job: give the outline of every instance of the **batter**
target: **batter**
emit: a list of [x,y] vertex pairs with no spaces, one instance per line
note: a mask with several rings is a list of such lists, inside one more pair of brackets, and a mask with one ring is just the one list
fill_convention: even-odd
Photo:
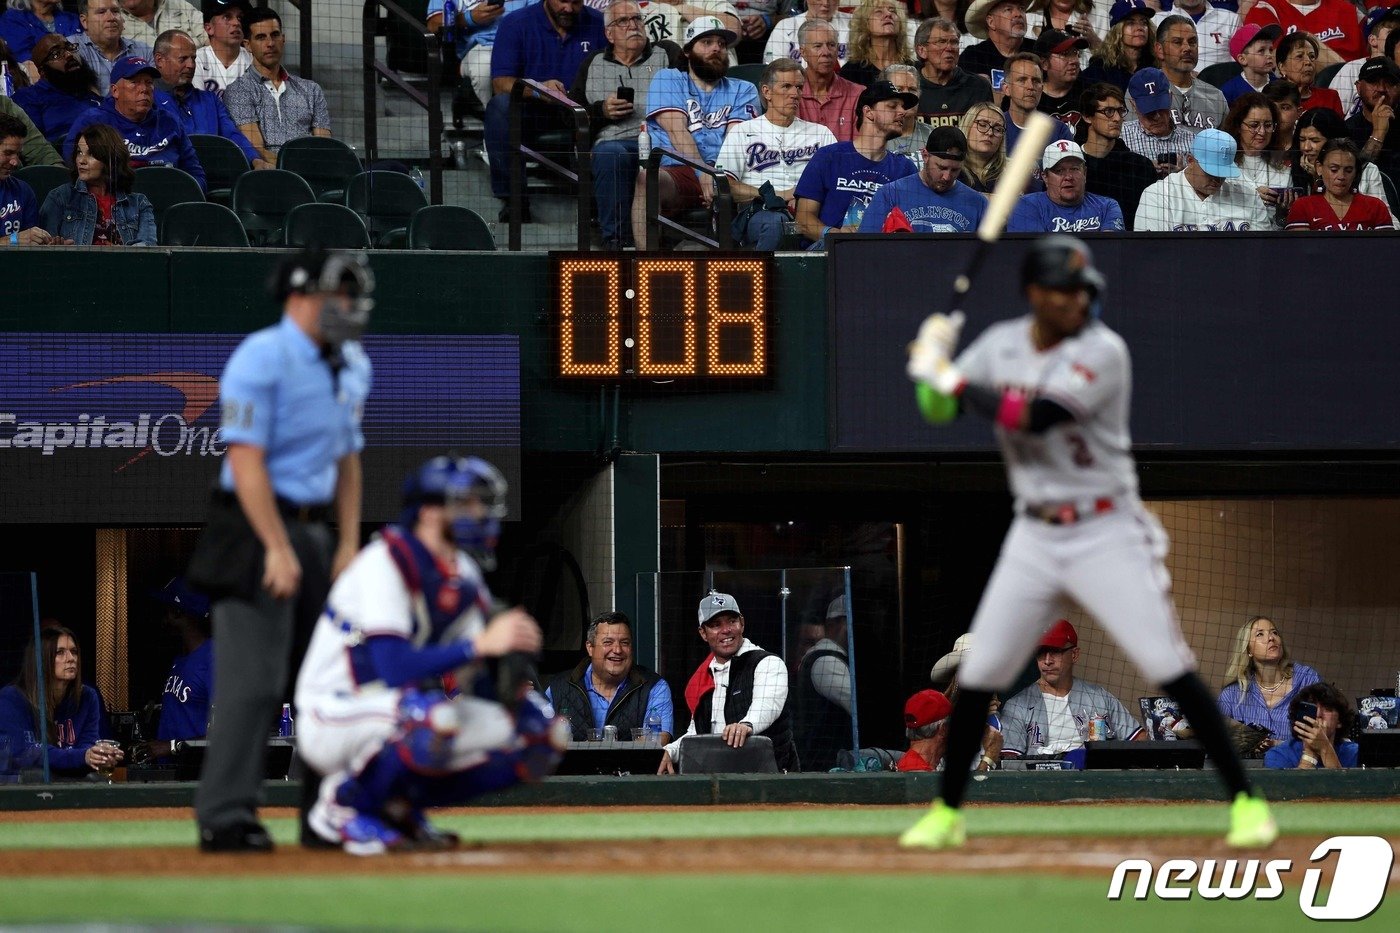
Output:
[[940,424],[967,410],[993,420],[1015,499],[1015,518],[971,627],[972,644],[959,669],[960,691],[952,718],[942,792],[927,815],[901,836],[901,846],[937,849],[956,847],[965,841],[964,818],[959,812],[971,763],[985,727],[985,714],[994,693],[1008,689],[1067,596],[1096,618],[1144,674],[1177,700],[1233,797],[1228,844],[1239,847],[1267,847],[1278,833],[1265,801],[1253,791],[1210,694],[1194,672],[1195,660],[1180,633],[1164,564],[1168,537],[1140,500],[1128,426],[1132,368],[1125,342],[1091,313],[1105,285],[1086,246],[1074,237],[1052,234],[1033,243],[1022,266],[1022,286],[1033,313],[991,326],[952,363],[963,316],[935,314],[925,321],[911,349],[907,372],[916,383],[921,410],[929,420]]

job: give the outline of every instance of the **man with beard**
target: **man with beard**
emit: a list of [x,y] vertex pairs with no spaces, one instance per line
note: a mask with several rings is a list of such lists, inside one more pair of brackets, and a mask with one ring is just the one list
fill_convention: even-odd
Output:
[[1113,199],[1120,205],[1128,230],[1132,229],[1142,191],[1159,178],[1151,161],[1128,148],[1121,138],[1126,110],[1123,93],[1117,86],[1103,82],[1089,86],[1082,97],[1081,104],[1083,116],[1081,125],[1085,131],[1082,146],[1087,173],[1086,191]]
[[95,91],[96,76],[90,67],[83,63],[78,56],[76,46],[59,35],[48,35],[34,46],[34,60],[41,78],[31,86],[15,91],[14,101],[24,110],[50,143],[56,144],[67,135],[72,124],[80,115],[101,105],[103,99]]
[[196,50],[194,84],[200,89],[213,92],[222,97],[223,91],[252,65],[252,55],[243,45],[244,34],[243,19],[251,10],[247,0],[204,0],[202,7],[204,19],[204,31],[209,44]]
[[954,126],[934,127],[925,145],[925,155],[919,173],[884,185],[873,196],[861,222],[859,233],[881,233],[891,212],[897,209],[906,221],[911,233],[970,233],[975,231],[987,207],[987,196],[973,190],[959,180],[967,149],[967,141],[961,130]]
[[202,188],[206,188],[206,176],[188,136],[178,118],[168,111],[155,106],[155,80],[160,77],[160,71],[145,58],[123,58],[113,65],[110,95],[98,108],[85,112],[72,123],[64,149],[64,156],[71,163],[77,141],[83,129],[94,123],[104,123],[113,127],[126,143],[134,166],[167,165],[181,169],[195,178]]
[[856,137],[849,142],[841,142],[821,148],[808,164],[797,185],[797,229],[814,249],[825,249],[825,237],[829,232],[857,232],[872,197],[885,184],[917,173],[916,165],[904,155],[889,153],[886,148],[888,141],[902,134],[905,120],[911,118],[917,103],[917,95],[899,92],[889,81],[878,81],[868,87],[861,95],[856,107]]
[[968,33],[984,41],[969,47],[961,53],[958,64],[967,72],[987,77],[999,102],[1008,58],[1016,53],[1033,51],[1034,43],[1026,37],[1026,0],[977,0],[968,9],[965,19]]
[[1160,21],[1157,27],[1155,51],[1162,70],[1169,79],[1172,99],[1172,117],[1174,125],[1185,126],[1193,135],[1204,129],[1220,127],[1228,109],[1221,90],[1195,77],[1199,55],[1199,40],[1195,25],[1184,16],[1172,15]]
[[276,167],[274,163],[264,160],[233,121],[218,95],[193,86],[196,54],[192,38],[176,29],[160,34],[155,44],[154,63],[161,76],[157,84],[156,105],[177,117],[187,134],[201,134],[221,136],[234,142],[243,152],[254,169],[271,169]]
[[232,118],[263,160],[275,164],[277,150],[288,140],[304,136],[331,136],[331,118],[322,88],[316,82],[290,74],[281,66],[286,45],[280,16],[269,8],[261,8],[245,17],[245,31],[247,44],[254,61],[252,67],[226,89],[223,102]]
[[[497,220],[509,221],[509,115],[511,90],[517,81],[530,78],[562,96],[567,96],[568,88],[587,56],[608,44],[602,13],[583,5],[582,0],[543,0],[500,18],[491,54],[491,100],[485,104],[484,135],[489,161],[492,194],[503,202]],[[562,110],[530,99],[537,93],[527,88],[523,121],[523,140],[532,146],[542,133],[559,124]],[[530,222],[528,201],[523,206],[523,220]]]
[[1113,199],[1086,193],[1086,161],[1079,145],[1072,141],[1059,140],[1051,143],[1044,151],[1042,161],[1045,190],[1023,195],[1012,211],[1007,226],[1007,233],[1047,233],[1120,232],[1124,230],[1124,219],[1120,206]]
[[160,33],[173,29],[180,30],[195,38],[197,46],[202,47],[208,43],[201,29],[202,19],[200,12],[186,0],[121,0],[125,18],[125,34],[132,39],[152,46]]
[[96,87],[99,94],[106,95],[110,85],[110,73],[113,63],[122,57],[136,57],[149,58],[152,53],[151,47],[145,43],[137,42],[123,36],[124,23],[119,0],[83,0],[80,4],[80,18],[84,32],[69,37],[69,41],[77,45],[79,58],[96,74]]
[[805,81],[799,103],[799,118],[824,126],[832,132],[837,141],[849,141],[854,135],[854,105],[864,88],[838,74],[840,63],[838,34],[833,24],[820,20],[809,20],[798,29],[798,39],[801,58],[805,65]]
[[51,35],[62,37],[82,32],[83,26],[78,17],[60,8],[59,0],[29,0],[28,9],[9,8],[0,15],[0,37],[4,38],[16,61],[23,63],[30,61],[32,56],[36,67],[39,62],[33,51],[38,42]]
[[[653,76],[647,96],[647,127],[652,147],[667,149],[695,162],[715,165],[726,132],[733,125],[756,118],[761,111],[756,87],[750,82],[727,77],[728,51],[739,39],[718,17],[704,16],[693,20],[686,29],[683,49],[687,70],[666,69]],[[714,195],[713,180],[667,155],[662,158],[658,175],[660,211],[668,216],[710,204]],[[638,245],[646,241],[646,170],[639,171],[632,213],[633,236]]]
[[1041,57],[1044,67],[1044,87],[1036,109],[1054,117],[1074,130],[1083,118],[1079,109],[1083,86],[1080,76],[1080,51],[1089,47],[1086,38],[1068,35],[1058,30],[1046,28],[1036,41],[1036,53]]
[[919,26],[914,39],[915,54],[919,57],[920,100],[918,110],[919,119],[934,126],[957,126],[963,114],[975,104],[992,101],[992,91],[988,78],[964,71],[958,64],[959,33],[955,24],[950,20],[939,17],[924,20]]
[[1366,158],[1372,160],[1393,182],[1400,178],[1400,123],[1394,119],[1396,105],[1400,97],[1400,68],[1390,59],[1383,56],[1377,56],[1368,60],[1360,70],[1355,84],[1357,97],[1361,105],[1361,111],[1347,120],[1345,125],[1351,137]]

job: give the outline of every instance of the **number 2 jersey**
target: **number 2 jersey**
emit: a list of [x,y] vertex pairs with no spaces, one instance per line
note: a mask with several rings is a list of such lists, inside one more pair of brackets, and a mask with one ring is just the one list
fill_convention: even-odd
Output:
[[1038,434],[995,428],[1007,467],[1008,479],[1018,506],[1092,502],[1097,499],[1137,495],[1137,480],[1128,423],[1131,389],[1131,362],[1123,339],[1098,320],[1093,319],[1077,334],[1044,351],[1037,350],[1032,341],[1033,317],[1029,315],[990,326],[959,355],[956,365],[970,384],[1004,390],[1017,387],[1031,399],[1045,397],[1071,412],[1074,420],[1061,422]]

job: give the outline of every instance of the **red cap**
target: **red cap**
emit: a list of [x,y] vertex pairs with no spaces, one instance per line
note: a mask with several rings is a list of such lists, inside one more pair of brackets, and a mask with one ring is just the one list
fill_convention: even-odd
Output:
[[1064,650],[1077,647],[1077,633],[1068,620],[1060,619],[1051,626],[1041,638],[1038,647],[1044,649]]
[[904,716],[906,729],[917,729],[947,718],[952,712],[952,704],[943,693],[932,689],[924,689],[911,696],[906,703]]

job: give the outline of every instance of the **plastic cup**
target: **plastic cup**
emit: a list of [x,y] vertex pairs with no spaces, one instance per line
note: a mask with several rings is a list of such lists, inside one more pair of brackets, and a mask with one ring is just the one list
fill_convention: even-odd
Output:
[[604,730],[600,729],[592,728],[588,730],[587,736],[589,742],[602,742],[604,738]]
[[631,730],[632,740],[637,743],[645,743],[648,738],[648,730],[644,727],[636,727]]

